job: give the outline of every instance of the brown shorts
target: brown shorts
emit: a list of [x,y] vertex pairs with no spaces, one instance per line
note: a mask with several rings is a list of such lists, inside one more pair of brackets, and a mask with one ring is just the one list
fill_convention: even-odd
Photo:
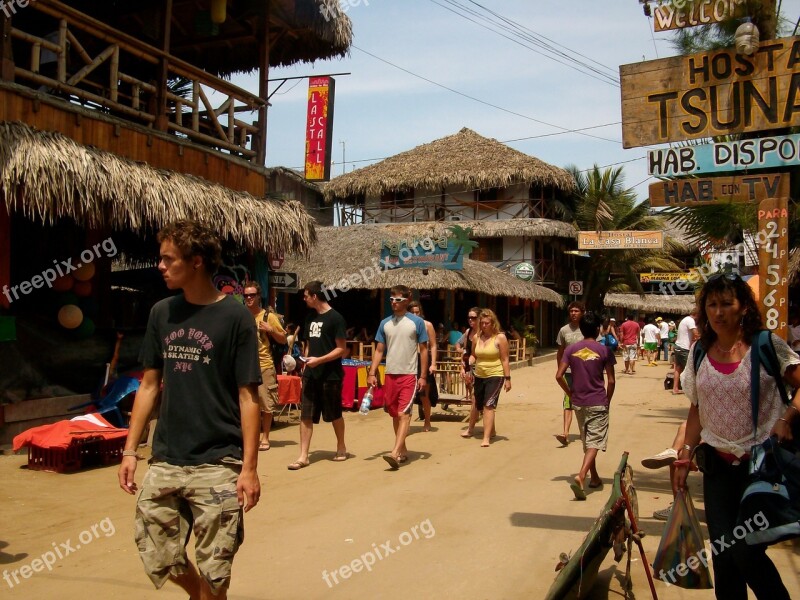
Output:
[[135,538],[146,573],[159,589],[169,577],[186,573],[188,563],[186,548],[191,532],[195,534],[195,556],[199,572],[216,594],[229,586],[233,559],[244,537],[243,512],[238,503],[236,485],[241,469],[241,460],[226,458],[219,463],[183,467],[161,462],[153,462],[145,477],[137,503],[135,526]]
[[262,371],[262,383],[258,388],[258,393],[259,405],[261,412],[278,413],[280,412],[277,378],[275,368],[270,368]]

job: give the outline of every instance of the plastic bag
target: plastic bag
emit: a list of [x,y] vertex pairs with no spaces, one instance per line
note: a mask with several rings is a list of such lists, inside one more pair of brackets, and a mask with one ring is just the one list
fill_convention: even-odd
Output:
[[709,589],[713,587],[709,566],[711,553],[706,550],[702,533],[688,490],[677,494],[652,566],[656,576],[666,583],[689,589]]

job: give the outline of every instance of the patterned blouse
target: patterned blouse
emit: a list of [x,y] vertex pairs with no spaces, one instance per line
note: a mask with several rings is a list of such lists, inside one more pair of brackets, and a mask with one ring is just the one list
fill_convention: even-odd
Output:
[[[757,432],[754,440],[750,393],[751,383],[751,358],[749,349],[731,374],[724,374],[715,368],[707,355],[702,361],[696,373],[694,369],[694,358],[695,344],[691,349],[685,370],[680,376],[683,389],[693,405],[698,406],[701,428],[701,441],[740,458],[750,450],[751,446],[761,443],[767,439],[774,424],[785,409],[773,377],[761,366],[760,383],[760,399]],[[794,353],[785,341],[772,334],[772,338],[783,376],[788,366],[800,364],[800,357]]]

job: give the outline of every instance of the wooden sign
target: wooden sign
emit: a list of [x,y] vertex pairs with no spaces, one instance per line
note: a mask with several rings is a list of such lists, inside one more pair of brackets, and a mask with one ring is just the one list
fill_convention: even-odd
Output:
[[663,249],[663,231],[623,231],[580,231],[578,239],[578,249],[589,250],[632,249]]
[[648,272],[646,273],[639,273],[639,279],[641,283],[666,282],[689,281],[696,276],[691,273],[683,272]]
[[711,204],[719,202],[758,202],[765,199],[772,199],[789,196],[790,174],[758,174],[758,175],[724,177],[710,177],[660,181],[649,186],[650,203],[652,207],[675,206],[694,206]]
[[752,56],[739,55],[733,50],[723,50],[620,66],[622,109],[623,148],[629,148],[685,140],[790,127],[800,124],[800,37],[763,41],[759,50]]
[[787,340],[788,301],[788,197],[764,200],[759,205],[758,213],[759,233],[759,302],[765,327],[783,339]]
[[741,171],[750,169],[779,168],[800,164],[800,134],[766,137],[675,148],[665,148],[648,151],[648,174],[656,176],[672,176],[699,173],[707,173]]
[[654,32],[656,32],[721,22],[733,16],[738,17],[743,16],[745,12],[746,0],[675,0],[659,5],[653,9]]

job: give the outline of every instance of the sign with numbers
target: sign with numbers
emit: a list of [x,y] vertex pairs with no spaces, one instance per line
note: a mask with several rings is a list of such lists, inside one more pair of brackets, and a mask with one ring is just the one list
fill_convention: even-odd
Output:
[[788,304],[788,199],[785,197],[777,199],[767,199],[760,202],[758,211],[759,269],[760,296],[759,301],[765,327],[783,339],[787,340]]

